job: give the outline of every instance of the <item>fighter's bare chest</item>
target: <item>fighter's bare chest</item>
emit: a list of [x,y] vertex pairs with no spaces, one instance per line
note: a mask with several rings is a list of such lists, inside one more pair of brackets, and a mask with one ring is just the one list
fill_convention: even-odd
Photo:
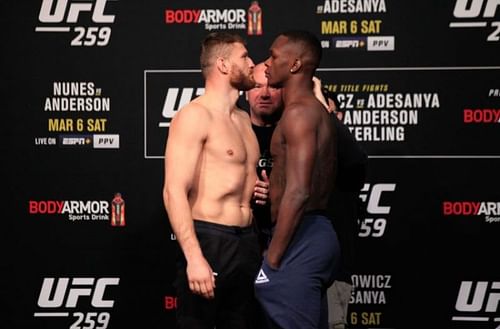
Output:
[[245,131],[238,127],[224,126],[215,125],[211,130],[205,143],[205,149],[212,155],[218,158],[226,160],[226,161],[242,163],[247,161],[252,145]]
[[285,139],[282,133],[281,127],[278,125],[275,129],[271,139],[270,145],[270,149],[273,160],[274,161],[282,159],[283,155],[285,151]]

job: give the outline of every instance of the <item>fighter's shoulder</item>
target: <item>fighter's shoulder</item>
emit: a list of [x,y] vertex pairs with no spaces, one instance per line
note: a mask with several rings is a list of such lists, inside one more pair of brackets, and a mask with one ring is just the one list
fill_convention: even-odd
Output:
[[235,107],[234,113],[242,120],[251,122],[250,121],[250,116],[248,112],[238,107]]
[[[315,107],[319,108],[320,104],[318,101],[317,103],[311,102],[302,101],[299,101],[288,104],[285,109],[280,120],[283,124],[290,125],[293,127],[299,126],[306,127],[312,127],[316,126],[321,119],[320,113]],[[327,113],[326,108],[323,112]]]
[[307,116],[308,106],[306,102],[301,101],[297,101],[297,102],[290,103],[285,107],[285,111],[283,112],[282,119],[288,119],[299,118],[305,116]]
[[190,121],[195,120],[197,121],[208,120],[210,119],[210,114],[208,108],[201,102],[195,99],[182,107],[178,111],[174,116],[173,121],[182,121],[186,120]]
[[298,101],[292,104],[292,108],[301,113],[310,116],[312,111],[319,113],[328,113],[328,111],[320,101],[315,97],[304,97],[304,99]]

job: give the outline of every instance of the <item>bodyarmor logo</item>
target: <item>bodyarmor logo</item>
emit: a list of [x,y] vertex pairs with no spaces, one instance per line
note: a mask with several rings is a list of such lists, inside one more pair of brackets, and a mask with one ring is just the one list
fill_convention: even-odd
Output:
[[464,123],[493,123],[497,124],[500,123],[500,109],[464,109],[463,114],[463,119]]
[[[77,2],[68,4],[68,0],[43,0],[39,15],[39,20],[43,25],[35,28],[35,32],[70,32],[71,28],[68,24],[78,23],[80,18],[86,14],[91,17],[92,23],[101,24],[109,24],[114,23],[115,15],[106,14],[104,13],[108,0],[96,0],[95,3],[89,2]],[[106,46],[109,42],[111,34],[111,28],[108,26],[89,26],[85,27],[80,25],[72,28],[76,35],[71,42],[71,46]],[[52,26],[44,25],[49,24]]]
[[457,21],[451,22],[449,23],[450,28],[465,28],[469,27],[484,28],[490,26],[491,28],[487,40],[492,42],[500,40],[500,21],[491,21],[496,15],[497,9],[500,5],[500,0],[456,0],[453,15]]
[[482,202],[474,201],[443,201],[442,206],[443,216],[484,216],[485,222],[490,223],[500,223],[500,202],[496,201],[480,201]]
[[125,202],[121,194],[122,193],[115,193],[113,200],[112,198],[111,207],[111,226],[120,227],[126,226],[125,225]]
[[227,30],[246,29],[246,11],[243,9],[165,9],[165,23],[169,25],[172,24],[204,24],[205,29],[209,31],[214,30]]
[[[452,321],[469,322],[479,322],[483,323],[492,320],[500,323],[500,318],[495,317],[500,311],[500,282],[496,282],[480,281],[476,282],[470,281],[462,281],[459,290],[455,306],[455,310],[458,312],[464,312],[464,314],[456,315],[452,317]],[[496,328],[500,328],[498,324]]]
[[42,215],[67,215],[69,220],[75,222],[98,221],[105,221],[109,220],[110,209],[109,208],[110,204],[108,201],[100,200],[86,200],[88,201],[80,200],[30,200],[28,203],[28,211],[30,215],[34,215],[38,217]]

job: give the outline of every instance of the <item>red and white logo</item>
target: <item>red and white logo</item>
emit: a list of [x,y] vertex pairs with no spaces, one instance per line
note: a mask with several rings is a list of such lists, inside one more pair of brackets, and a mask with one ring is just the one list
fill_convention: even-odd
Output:
[[470,109],[468,108],[463,110],[463,121],[468,124],[473,123],[500,123],[500,109]]
[[443,216],[485,216],[485,221],[491,223],[496,222],[500,223],[500,202],[496,201],[443,201],[442,206]]
[[191,8],[181,9],[172,9],[170,8],[165,10],[165,24],[169,25],[176,24],[203,24],[206,31],[217,30],[247,30],[247,10],[241,8],[219,9],[195,9]]
[[110,221],[110,202],[103,200],[28,200],[28,214],[36,216],[55,216],[62,215],[66,216],[68,220],[75,222],[80,221]]

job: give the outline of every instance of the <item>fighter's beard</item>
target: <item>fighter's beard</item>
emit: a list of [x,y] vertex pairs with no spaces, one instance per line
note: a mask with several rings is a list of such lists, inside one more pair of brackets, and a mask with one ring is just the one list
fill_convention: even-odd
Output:
[[234,66],[231,74],[230,83],[232,87],[241,91],[246,91],[251,89],[255,87],[255,81],[252,74],[246,75],[242,72],[242,70],[235,67]]

